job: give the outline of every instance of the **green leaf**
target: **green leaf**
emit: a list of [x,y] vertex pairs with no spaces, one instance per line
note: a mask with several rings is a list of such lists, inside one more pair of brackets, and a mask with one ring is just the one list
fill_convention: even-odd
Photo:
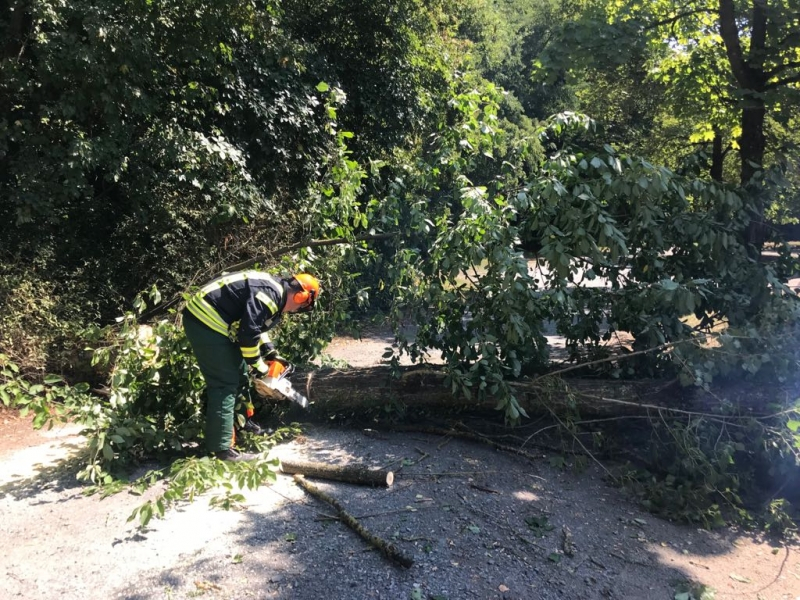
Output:
[[678,289],[679,284],[672,280],[668,279],[664,279],[659,282],[659,284],[664,290],[668,291],[672,291]]
[[110,445],[108,444],[104,444],[102,448],[102,453],[105,459],[110,461],[113,460],[114,456],[114,452]]
[[50,385],[57,383],[63,382],[63,380],[60,376],[53,374],[49,374],[44,377],[44,383]]
[[562,558],[562,555],[555,552],[548,554],[548,560],[557,564],[561,562]]
[[324,82],[320,82],[316,87],[317,91],[321,92],[325,92],[329,91],[330,88],[328,84]]
[[795,420],[792,420],[788,421],[787,426],[789,430],[795,433],[797,433],[800,428],[800,421]]
[[153,514],[153,508],[152,503],[149,501],[139,509],[139,515],[140,527],[145,528],[152,518]]

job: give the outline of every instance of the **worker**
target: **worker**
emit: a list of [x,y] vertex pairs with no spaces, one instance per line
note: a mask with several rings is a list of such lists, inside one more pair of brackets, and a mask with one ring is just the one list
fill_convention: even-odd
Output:
[[207,405],[205,439],[207,450],[219,459],[233,461],[254,460],[258,455],[238,451],[235,447],[234,412],[238,393],[249,388],[249,371],[265,374],[268,369],[267,361],[281,359],[266,332],[279,323],[284,313],[311,312],[320,293],[319,281],[308,273],[297,274],[288,279],[278,279],[267,273],[258,271],[244,271],[226,274],[209,282],[190,298],[183,312],[183,326],[206,384]]

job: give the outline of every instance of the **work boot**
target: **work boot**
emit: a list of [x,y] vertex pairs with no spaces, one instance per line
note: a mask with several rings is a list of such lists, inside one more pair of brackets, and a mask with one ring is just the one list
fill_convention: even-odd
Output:
[[248,453],[239,451],[232,447],[226,450],[213,453],[215,457],[221,460],[234,462],[253,461],[258,459],[259,455],[255,453]]
[[255,422],[248,418],[241,430],[242,431],[250,433],[254,435],[268,435],[272,433],[270,430],[263,428]]

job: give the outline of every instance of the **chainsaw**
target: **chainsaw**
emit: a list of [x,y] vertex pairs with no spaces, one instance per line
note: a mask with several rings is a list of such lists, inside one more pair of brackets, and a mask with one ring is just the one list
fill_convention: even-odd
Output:
[[277,359],[278,360],[267,361],[268,369],[265,377],[255,377],[253,382],[256,393],[262,397],[277,401],[289,400],[298,404],[303,408],[308,408],[308,399],[304,396],[295,390],[288,378],[294,371],[294,365],[283,360]]

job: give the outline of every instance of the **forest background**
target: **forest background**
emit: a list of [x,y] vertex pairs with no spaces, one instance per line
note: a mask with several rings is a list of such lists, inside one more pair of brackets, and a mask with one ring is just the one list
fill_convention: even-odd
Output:
[[[800,4],[797,0],[641,1],[629,0],[429,0],[201,1],[14,0],[0,4],[0,395],[4,404],[33,412],[36,427],[67,418],[85,424],[91,447],[82,476],[109,486],[142,458],[178,454],[202,436],[202,383],[175,316],[185,293],[222,271],[253,266],[284,274],[307,269],[320,277],[325,293],[314,318],[283,324],[278,347],[297,364],[319,359],[331,337],[377,315],[387,317],[398,335],[390,363],[440,356],[449,389],[466,402],[496,399],[498,421],[513,424],[527,418],[514,385],[552,371],[545,332],[548,322],[564,337],[576,374],[602,379],[659,378],[712,393],[703,413],[647,422],[648,456],[627,470],[626,480],[652,509],[712,526],[733,518],[791,531],[799,487],[797,297],[785,283],[797,274],[797,256],[783,236],[800,218]],[[753,413],[714,392],[717,384],[734,382],[774,390]],[[632,433],[593,428],[588,439],[594,452],[613,457]],[[566,441],[581,439],[580,410],[558,419]],[[554,376],[548,380],[552,394],[570,395]],[[624,338],[621,356],[607,342]]]

